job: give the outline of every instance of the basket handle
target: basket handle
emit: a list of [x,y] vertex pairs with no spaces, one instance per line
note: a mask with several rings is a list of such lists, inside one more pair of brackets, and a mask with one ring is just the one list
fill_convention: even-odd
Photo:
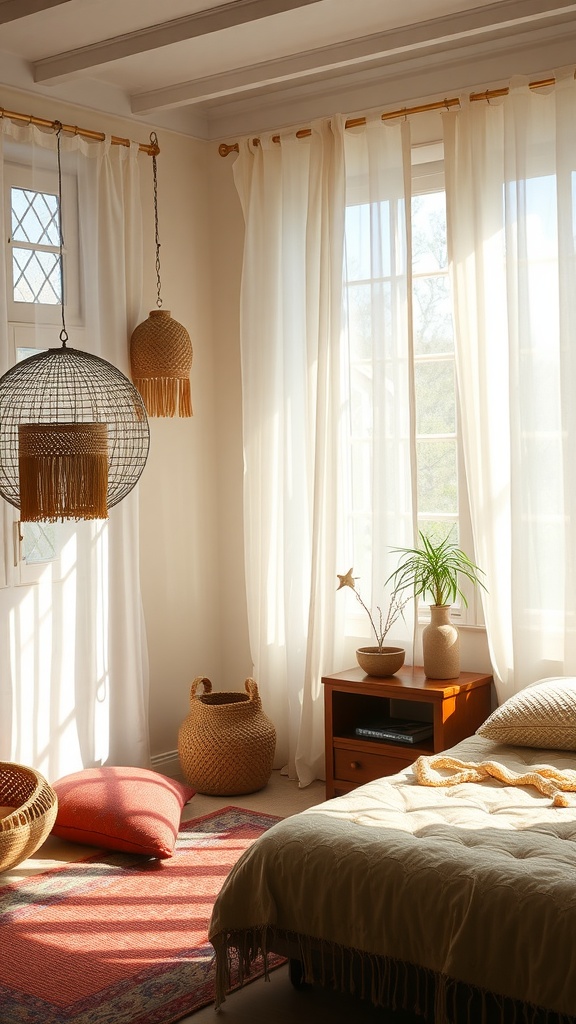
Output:
[[257,708],[261,708],[261,699],[259,693],[257,682],[252,678],[247,678],[245,681],[245,689],[251,700]]
[[192,707],[198,686],[202,683],[204,687],[204,694],[212,692],[212,685],[210,680],[206,677],[198,676],[193,681],[191,685],[190,694],[190,702]]

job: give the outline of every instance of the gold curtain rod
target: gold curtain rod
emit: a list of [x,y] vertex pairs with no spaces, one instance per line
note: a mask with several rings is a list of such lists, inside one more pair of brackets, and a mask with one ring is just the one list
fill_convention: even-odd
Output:
[[[63,124],[56,120],[50,120],[31,115],[10,111],[0,107],[0,118],[5,118],[55,130],[60,126],[62,131],[96,141],[104,141],[106,137],[105,133],[80,128],[74,125]],[[152,156],[156,155],[160,152],[159,145],[150,143],[139,143],[139,151]],[[131,143],[130,139],[115,136],[111,136],[111,144],[129,147]]]
[[[414,114],[442,109],[449,109],[460,104],[460,100],[456,97],[411,107],[407,107],[381,114],[381,120],[386,121]],[[473,93],[469,95],[469,101],[486,101],[506,95],[510,92],[508,86],[496,89],[488,90],[481,93]],[[222,143],[219,147],[219,153],[223,158],[233,152],[239,152],[239,142],[231,144]],[[555,85],[555,78],[549,78],[529,83],[529,88],[534,89]],[[346,120],[345,129],[366,125],[366,117],[361,116]],[[303,138],[311,135],[311,128],[304,128],[296,131],[296,138]],[[274,135],[271,140],[276,143],[280,142],[280,135]],[[254,138],[252,141],[255,146],[260,144],[260,138]]]

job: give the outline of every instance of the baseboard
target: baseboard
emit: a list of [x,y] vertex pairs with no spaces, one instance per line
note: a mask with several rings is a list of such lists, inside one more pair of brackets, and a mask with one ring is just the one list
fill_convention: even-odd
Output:
[[156,771],[169,777],[181,780],[183,778],[177,749],[159,754],[151,756],[151,768]]

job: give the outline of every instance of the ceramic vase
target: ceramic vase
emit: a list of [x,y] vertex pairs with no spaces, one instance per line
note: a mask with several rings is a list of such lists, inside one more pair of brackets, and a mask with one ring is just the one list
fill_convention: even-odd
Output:
[[423,665],[426,676],[432,679],[453,679],[458,677],[460,668],[459,634],[450,617],[451,605],[430,605],[431,621],[424,629],[422,637],[423,649]]

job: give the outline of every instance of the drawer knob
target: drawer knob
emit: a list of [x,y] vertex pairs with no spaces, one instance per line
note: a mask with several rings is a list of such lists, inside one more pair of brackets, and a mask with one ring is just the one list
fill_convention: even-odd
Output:
[[353,760],[355,761],[351,761],[350,765],[351,769],[356,769],[360,768],[360,762]]

